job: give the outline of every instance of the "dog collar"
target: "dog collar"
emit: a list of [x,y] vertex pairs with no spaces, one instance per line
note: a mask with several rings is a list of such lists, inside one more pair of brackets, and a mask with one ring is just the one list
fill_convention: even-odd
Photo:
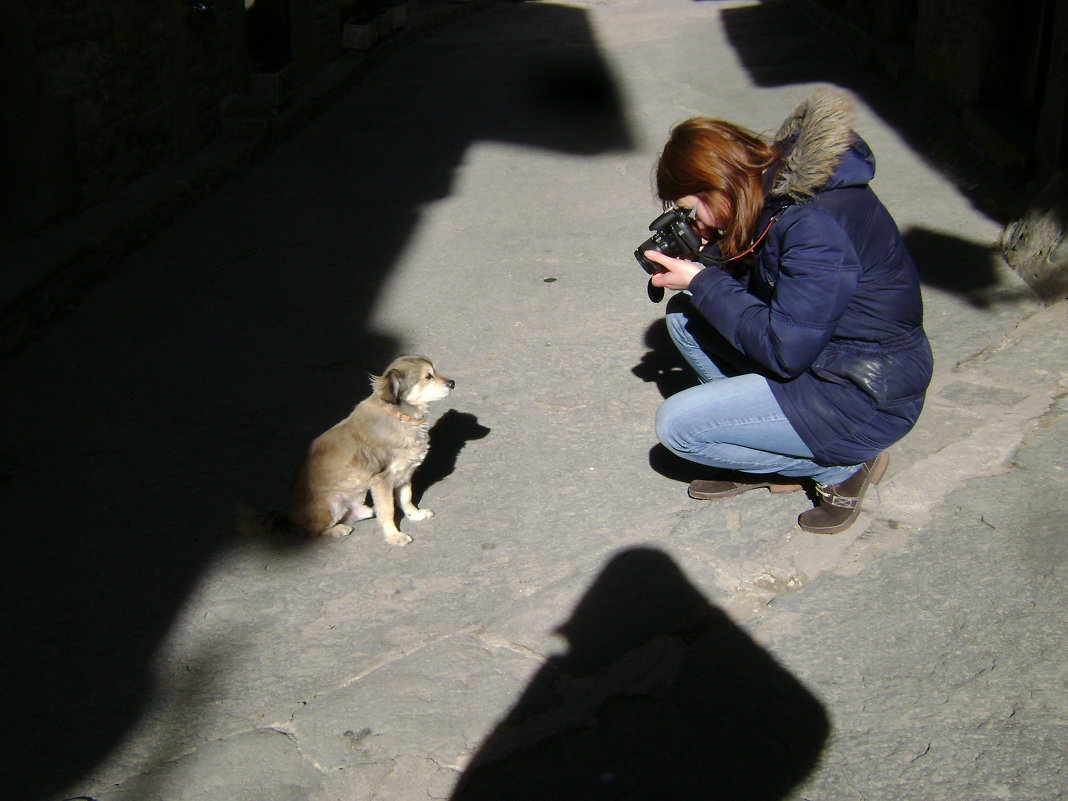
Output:
[[394,416],[405,422],[420,424],[426,422],[426,416],[416,418],[398,411],[390,411]]

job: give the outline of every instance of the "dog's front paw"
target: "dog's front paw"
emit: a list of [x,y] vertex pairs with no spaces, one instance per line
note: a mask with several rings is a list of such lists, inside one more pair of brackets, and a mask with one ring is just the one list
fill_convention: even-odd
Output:
[[415,509],[406,515],[408,519],[415,521],[419,521],[431,518],[434,516],[433,510],[425,509]]
[[391,532],[385,532],[385,540],[390,544],[398,546],[405,546],[413,541],[411,537],[398,530]]

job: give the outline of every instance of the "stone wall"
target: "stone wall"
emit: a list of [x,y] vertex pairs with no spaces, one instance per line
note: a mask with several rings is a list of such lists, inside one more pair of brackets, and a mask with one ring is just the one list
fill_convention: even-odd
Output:
[[192,16],[182,0],[112,0],[74,3],[63,0],[36,0],[32,3],[9,3],[0,12],[0,68],[3,74],[0,137],[10,169],[4,169],[3,215],[6,229],[29,230],[110,197],[137,177],[164,163],[185,156],[215,136],[219,128],[219,99],[248,86],[242,0],[220,0],[203,20]]

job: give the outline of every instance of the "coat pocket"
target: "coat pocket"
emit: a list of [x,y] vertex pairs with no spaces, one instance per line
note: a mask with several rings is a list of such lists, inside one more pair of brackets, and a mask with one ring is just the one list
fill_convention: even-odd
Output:
[[932,357],[926,338],[921,331],[917,341],[902,349],[862,349],[834,342],[830,343],[813,365],[812,372],[822,379],[835,383],[852,385],[869,397],[880,409],[923,397],[931,377]]

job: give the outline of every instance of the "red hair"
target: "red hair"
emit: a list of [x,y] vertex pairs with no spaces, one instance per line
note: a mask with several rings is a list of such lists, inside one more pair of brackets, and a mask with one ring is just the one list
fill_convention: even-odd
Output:
[[697,196],[720,218],[727,221],[719,244],[722,255],[729,258],[749,248],[764,202],[763,174],[779,158],[775,146],[764,141],[755,134],[731,123],[709,118],[698,117],[687,120],[674,127],[660,157],[656,171],[657,195],[664,201],[674,201],[690,195]]

